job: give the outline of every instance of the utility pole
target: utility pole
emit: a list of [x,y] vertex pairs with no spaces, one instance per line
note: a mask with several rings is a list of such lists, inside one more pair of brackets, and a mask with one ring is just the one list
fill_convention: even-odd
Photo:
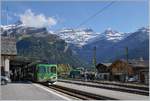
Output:
[[96,63],[97,65],[96,60],[96,45],[93,50],[93,62],[94,68],[94,72],[96,72]]
[[[125,80],[125,82],[127,82],[128,76],[128,67],[126,67]],[[128,65],[128,47],[126,47],[126,61]]]
[[128,47],[126,47],[126,60],[128,64]]
[[[6,24],[8,27],[8,5],[6,8]],[[7,29],[6,34],[8,37],[8,31]],[[10,37],[10,36],[9,35],[9,37]]]
[[8,7],[6,7],[6,25],[8,25]]

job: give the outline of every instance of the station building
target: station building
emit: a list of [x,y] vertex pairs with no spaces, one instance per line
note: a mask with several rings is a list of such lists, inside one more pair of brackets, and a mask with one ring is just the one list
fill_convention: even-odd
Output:
[[14,59],[17,54],[16,43],[16,39],[13,37],[7,37],[1,36],[1,67],[0,65],[1,69],[1,74],[4,75],[8,76],[9,78],[10,72],[10,61]]

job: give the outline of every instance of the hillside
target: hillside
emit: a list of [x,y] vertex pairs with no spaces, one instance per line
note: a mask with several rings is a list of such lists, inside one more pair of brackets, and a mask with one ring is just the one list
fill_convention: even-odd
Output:
[[68,63],[72,65],[79,66],[88,66],[92,64],[93,54],[93,49],[96,45],[96,57],[98,62],[111,62],[115,60],[115,59],[119,59],[126,58],[126,56],[125,50],[127,46],[129,50],[129,59],[137,59],[142,57],[145,61],[149,59],[149,28],[147,27],[143,27],[135,31],[136,32],[125,33],[114,30],[110,28],[106,29],[103,33],[97,33],[93,31],[93,30],[89,28],[71,29],[63,29],[55,32],[47,31],[47,29],[46,28],[42,28],[26,27],[19,22],[19,23],[11,25],[5,26],[1,26],[2,34],[3,35],[15,36],[17,39],[17,46],[18,54],[24,56],[32,57],[36,57],[41,59],[45,59],[50,63]]
[[[143,27],[134,32],[130,33],[126,33],[126,35],[125,36],[121,36],[124,34],[119,34],[117,31],[117,34],[112,31],[110,31],[110,29],[108,33],[108,30],[98,36],[94,39],[93,40],[92,42],[85,45],[81,48],[75,48],[76,52],[84,59],[85,59],[90,63],[92,63],[93,53],[93,49],[96,45],[97,49],[96,53],[97,55],[97,61],[104,62],[111,62],[115,60],[115,59],[126,58],[125,53],[126,55],[125,50],[127,46],[129,50],[129,58],[132,59],[137,59],[141,57],[146,60],[150,59],[149,58],[149,28]],[[107,37],[108,35],[109,34],[109,37]],[[114,37],[111,37],[112,36]],[[110,40],[111,39],[113,40]]]
[[17,55],[20,56],[31,58],[39,59],[47,61],[48,63],[59,64],[70,64],[70,65],[75,67],[82,66],[86,63],[83,61],[73,54],[72,55],[72,50],[69,48],[67,43],[63,40],[58,37],[60,36],[54,35],[52,34],[47,31],[46,28],[40,28],[26,27],[22,25],[10,25],[8,26],[1,26],[2,31],[2,35],[5,36],[9,35],[10,36],[16,37],[17,41]]

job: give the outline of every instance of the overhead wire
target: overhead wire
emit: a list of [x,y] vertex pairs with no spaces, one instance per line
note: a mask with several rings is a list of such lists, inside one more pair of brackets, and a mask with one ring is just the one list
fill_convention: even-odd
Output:
[[78,28],[85,24],[90,20],[97,16],[98,14],[102,14],[102,12],[109,8],[111,6],[116,2],[114,1],[111,2],[98,11],[92,15],[90,16],[76,27],[77,28]]
[[78,28],[83,25],[87,23],[90,19],[92,19],[96,16],[101,13],[108,8],[113,4],[116,2],[114,1],[111,2],[98,11],[89,17],[77,26],[77,28]]

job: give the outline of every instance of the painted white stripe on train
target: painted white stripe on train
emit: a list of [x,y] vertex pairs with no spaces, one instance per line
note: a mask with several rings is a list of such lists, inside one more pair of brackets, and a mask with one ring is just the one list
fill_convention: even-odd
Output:
[[53,91],[52,91],[45,87],[41,85],[37,84],[34,83],[33,85],[43,89],[44,90],[51,93],[56,95],[64,99],[65,100],[70,101],[72,100],[68,98],[57,93]]

